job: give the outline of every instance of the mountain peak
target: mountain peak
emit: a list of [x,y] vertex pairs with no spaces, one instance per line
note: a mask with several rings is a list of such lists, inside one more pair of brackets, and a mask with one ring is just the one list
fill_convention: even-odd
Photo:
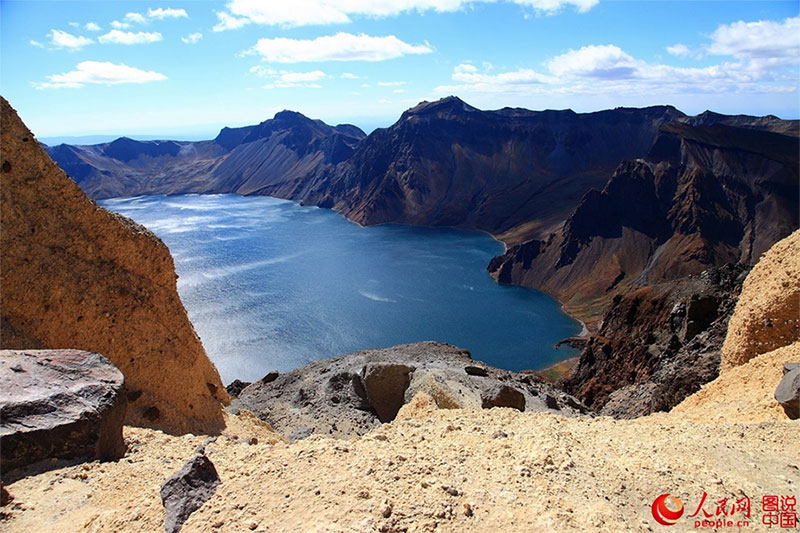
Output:
[[452,96],[445,97],[433,102],[423,101],[405,112],[404,115],[421,115],[439,113],[450,115],[457,115],[466,112],[473,112],[479,110],[471,106],[456,96]]

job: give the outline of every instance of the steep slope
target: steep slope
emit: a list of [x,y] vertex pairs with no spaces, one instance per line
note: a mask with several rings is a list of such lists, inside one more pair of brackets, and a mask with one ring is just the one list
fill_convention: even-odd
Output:
[[723,346],[721,367],[722,371],[742,364],[759,354],[781,347],[800,339],[800,259],[800,229],[788,237],[775,244],[761,259],[746,280]]
[[763,255],[744,280],[747,269],[741,264],[708,269],[700,275],[640,288],[622,296],[615,297],[604,316],[599,331],[590,338],[571,374],[561,381],[561,386],[593,409],[603,414],[627,418],[668,410],[728,369],[741,364],[758,355],[800,340],[800,229],[774,245]]
[[604,314],[599,330],[589,338],[572,372],[558,383],[562,388],[580,399],[598,413],[623,418],[631,418],[659,411],[667,411],[719,375],[720,352],[747,268],[743,265],[726,265],[722,267],[708,269],[699,275],[639,288],[614,298]]
[[149,231],[130,220],[99,208],[56,166],[4,98],[2,102],[2,171],[0,175],[0,255],[2,259],[2,277],[0,281],[0,346],[9,349],[50,348],[73,348],[98,352],[109,358],[124,374],[128,393],[128,422],[175,432],[218,431],[222,424],[221,402],[229,401],[215,367],[207,357],[178,297],[173,262],[167,247]]
[[88,146],[59,145],[47,148],[49,154],[81,187],[89,196],[96,199],[144,194],[216,193],[256,194],[265,186],[308,178],[325,166],[337,164],[350,155],[355,144],[364,137],[364,133],[354,126],[346,125],[331,127],[318,120],[311,120],[298,113],[284,111],[258,125],[239,128],[224,128],[214,140],[195,142],[165,141],[138,141],[123,137],[110,143]]
[[763,131],[719,125],[695,127],[680,123],[664,125],[647,158],[622,162],[602,191],[589,190],[561,228],[547,237],[511,247],[505,255],[492,261],[488,269],[501,282],[521,284],[550,292],[564,301],[568,310],[589,321],[596,320],[613,296],[643,285],[657,283],[700,272],[709,266],[740,262],[751,265],[773,243],[791,233],[798,225],[798,138]]
[[453,96],[432,103],[424,102],[404,113],[392,127],[375,131],[361,143],[346,162],[321,174],[301,198],[302,202],[331,207],[362,224],[395,223],[436,226],[460,226],[480,229],[496,234],[507,232],[506,239],[517,238],[516,233],[537,233],[561,221],[587,189],[601,184],[621,159],[645,156],[661,124],[685,116],[673,108],[619,109],[587,114],[577,114],[570,110],[538,112],[507,108],[496,111],[481,111]]

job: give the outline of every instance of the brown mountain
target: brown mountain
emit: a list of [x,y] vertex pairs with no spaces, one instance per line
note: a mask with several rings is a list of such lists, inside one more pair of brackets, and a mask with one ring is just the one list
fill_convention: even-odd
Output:
[[589,320],[598,318],[612,297],[638,287],[696,274],[711,266],[740,262],[751,265],[770,246],[798,227],[798,138],[770,132],[722,125],[694,126],[683,123],[664,124],[646,159],[628,160],[620,164],[604,188],[587,192],[559,230],[552,232],[544,239],[536,239],[510,248],[505,255],[494,259],[488,268],[498,280],[542,289],[561,298],[571,311]]
[[258,125],[239,128],[224,128],[214,140],[195,142],[167,141],[138,141],[123,137],[109,143],[87,146],[60,145],[47,148],[48,153],[81,187],[90,197],[97,199],[144,194],[216,193],[260,194],[262,188],[276,180],[308,178],[326,166],[337,164],[351,155],[354,145],[365,136],[356,126],[342,125],[334,127],[291,111],[284,111]]

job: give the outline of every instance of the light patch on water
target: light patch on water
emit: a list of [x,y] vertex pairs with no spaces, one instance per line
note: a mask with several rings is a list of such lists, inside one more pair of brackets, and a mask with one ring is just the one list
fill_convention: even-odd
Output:
[[358,290],[359,294],[364,297],[371,300],[378,302],[397,303],[397,301],[391,298],[383,297],[373,293],[361,290]]

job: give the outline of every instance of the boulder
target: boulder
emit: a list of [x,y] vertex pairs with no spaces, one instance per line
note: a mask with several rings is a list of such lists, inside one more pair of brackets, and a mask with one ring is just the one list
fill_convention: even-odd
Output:
[[414,368],[404,364],[384,363],[373,363],[365,366],[363,372],[363,379],[368,400],[381,422],[389,422],[393,420],[404,403],[406,390],[410,383],[410,376]]
[[53,350],[0,351],[0,471],[4,472],[50,458],[69,459],[84,457],[111,460],[121,457],[126,451],[122,434],[122,426],[125,418],[127,401],[123,393],[124,379],[122,374],[108,359],[97,353],[65,349]]
[[226,391],[231,398],[235,398],[238,397],[242,390],[251,384],[250,382],[246,382],[236,379],[232,382],[226,386]]
[[217,472],[212,462],[204,455],[198,455],[186,463],[182,468],[163,483],[160,492],[161,497],[165,510],[165,522],[164,526],[167,533],[177,533],[192,512],[198,509],[212,496],[220,482]]
[[[508,407],[524,411],[525,409],[525,398],[522,392],[507,385],[503,384],[493,386],[483,391],[481,395],[482,405],[483,408],[501,407]],[[549,401],[547,406],[551,408]]]
[[783,407],[784,411],[789,418],[794,420],[800,418],[800,364],[794,363],[787,363],[785,366],[785,372],[775,391],[774,396],[776,400]]

